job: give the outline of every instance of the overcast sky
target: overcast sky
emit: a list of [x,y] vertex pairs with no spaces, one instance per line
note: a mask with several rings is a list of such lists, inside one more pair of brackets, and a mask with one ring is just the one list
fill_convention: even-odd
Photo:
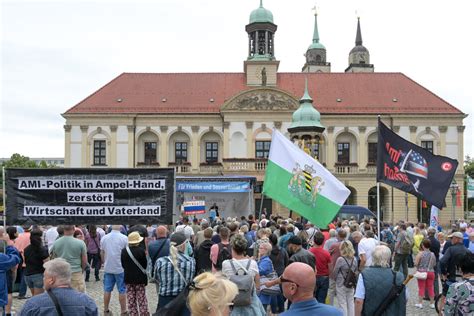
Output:
[[[64,157],[64,120],[60,115],[123,72],[243,72],[243,60],[247,57],[247,36],[245,29],[251,11],[259,6],[259,0],[229,0],[81,1],[44,1],[1,1],[1,131],[0,157],[9,157],[16,152],[32,157]],[[474,92],[473,79],[474,68],[472,39],[474,28],[473,10],[474,1],[407,0],[389,1],[320,0],[316,4],[319,12],[318,20],[321,42],[327,49],[327,59],[332,65],[332,72],[343,72],[347,66],[348,54],[354,45],[356,29],[356,12],[360,16],[364,46],[369,49],[376,72],[402,72],[470,116],[465,119],[465,153],[474,156]],[[316,3],[311,0],[264,0],[264,7],[272,11],[278,28],[275,37],[275,54],[280,63],[280,72],[300,72],[305,60],[303,54],[311,43],[314,20],[311,9]],[[441,120],[432,125],[443,125]]]

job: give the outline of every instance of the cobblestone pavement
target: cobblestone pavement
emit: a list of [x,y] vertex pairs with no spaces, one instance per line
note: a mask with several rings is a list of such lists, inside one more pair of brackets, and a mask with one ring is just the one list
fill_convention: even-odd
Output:
[[[414,316],[420,316],[437,315],[434,309],[429,308],[429,302],[425,301],[423,309],[419,309],[414,306],[417,302],[418,295],[417,297],[418,290],[416,280],[412,279],[408,285],[409,295],[409,301],[407,307],[407,315]],[[87,292],[96,302],[98,306],[100,315],[102,315],[104,310],[103,303],[103,285],[102,281],[97,282],[93,281],[86,283]],[[157,297],[155,284],[149,284],[146,289],[149,309],[154,312],[157,305]],[[110,309],[114,315],[120,315],[120,308],[118,300],[118,292],[114,289],[110,305]],[[21,306],[24,304],[25,300],[19,300],[14,298],[13,311],[17,312],[21,310]],[[415,272],[411,268],[410,273]],[[101,273],[101,281],[102,279],[102,271]],[[16,292],[13,296],[17,296]],[[29,290],[27,295],[30,295]]]

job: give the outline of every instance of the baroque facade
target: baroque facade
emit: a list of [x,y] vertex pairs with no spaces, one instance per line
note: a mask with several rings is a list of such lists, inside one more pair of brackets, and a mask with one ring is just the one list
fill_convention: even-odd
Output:
[[[217,175],[248,175],[257,177],[258,184],[255,189],[255,198],[260,199],[259,189],[262,184],[273,128],[290,137],[288,130],[292,123],[292,114],[298,109],[307,79],[309,95],[314,99],[314,106],[321,114],[321,121],[325,129],[312,144],[303,137],[294,140],[321,162],[352,191],[347,203],[368,207],[373,210],[376,204],[375,173],[377,134],[377,115],[400,136],[437,154],[463,161],[464,113],[401,73],[377,73],[370,62],[368,50],[363,46],[359,20],[357,24],[356,45],[349,54],[349,63],[345,73],[331,73],[330,64],[326,59],[326,49],[319,41],[316,15],[313,42],[306,52],[306,62],[300,73],[278,73],[279,62],[275,57],[274,44],[277,26],[273,22],[273,14],[261,6],[253,11],[246,29],[249,39],[249,55],[244,62],[244,73],[123,73],[87,98],[65,112],[65,166],[73,168],[103,168],[174,167],[178,175],[212,176]],[[382,218],[389,221],[407,218],[412,221],[422,220],[426,222],[430,210],[413,196],[406,198],[403,192],[381,184]],[[447,224],[451,217],[451,195],[446,196],[447,212],[440,212],[441,223]],[[265,201],[267,209],[284,214],[288,211],[275,202]],[[459,167],[455,177],[462,184],[463,169]],[[462,216],[462,207],[457,206],[456,217]]]

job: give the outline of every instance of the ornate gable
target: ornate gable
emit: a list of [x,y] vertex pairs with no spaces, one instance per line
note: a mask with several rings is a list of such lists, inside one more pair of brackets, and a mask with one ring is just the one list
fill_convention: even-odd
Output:
[[297,99],[285,91],[278,89],[266,87],[258,88],[244,91],[233,97],[223,104],[221,108],[221,112],[246,111],[275,111],[292,112],[298,108],[299,104]]

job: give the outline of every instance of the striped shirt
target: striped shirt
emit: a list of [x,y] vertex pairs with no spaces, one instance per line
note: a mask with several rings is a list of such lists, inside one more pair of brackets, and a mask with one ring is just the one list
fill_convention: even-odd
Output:
[[171,257],[169,256],[159,258],[156,262],[156,269],[155,273],[159,286],[159,296],[177,296],[184,288],[186,284],[191,282],[195,273],[195,259],[191,257],[186,256],[181,253],[179,253],[177,257],[177,265],[179,269],[186,281],[186,283],[179,273],[175,269],[171,262]]

